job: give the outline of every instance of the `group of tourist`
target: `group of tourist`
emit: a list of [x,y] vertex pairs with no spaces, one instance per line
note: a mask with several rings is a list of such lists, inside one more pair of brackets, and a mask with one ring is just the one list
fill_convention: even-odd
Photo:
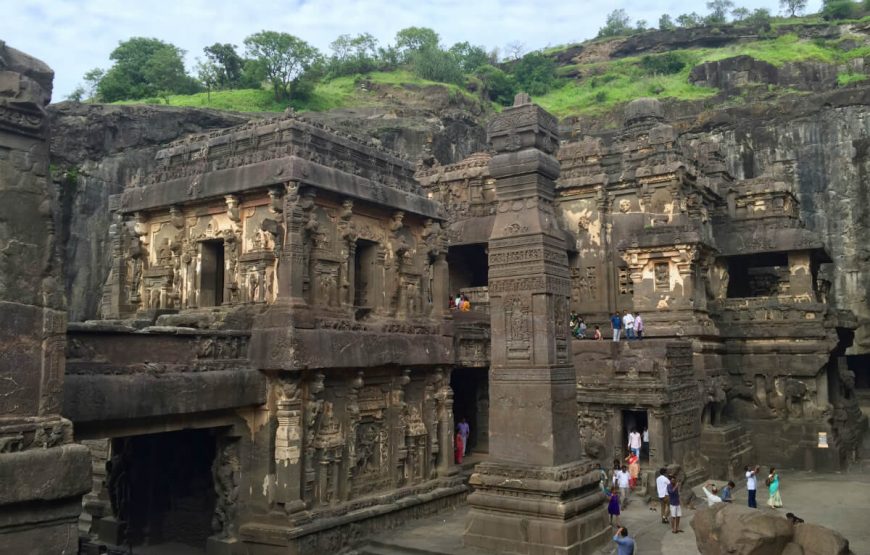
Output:
[[[776,509],[783,506],[780,490],[780,479],[775,467],[771,467],[767,478],[764,483],[768,488],[768,498],[767,503],[768,507]],[[748,498],[748,506],[751,508],[757,508],[757,485],[758,477],[761,467],[757,465],[752,467],[748,466],[744,466]]]
[[635,314],[625,310],[621,316],[618,312],[614,312],[610,319],[614,342],[619,342],[623,329],[625,332],[625,338],[629,340],[639,340],[643,338],[644,330],[644,322],[639,312]]
[[[611,525],[617,528],[612,540],[617,544],[617,555],[634,555],[636,548],[635,540],[629,536],[626,528],[621,526],[619,520],[621,510],[627,505],[629,490],[634,489],[639,471],[638,455],[640,450],[634,447],[630,436],[629,443],[628,468],[618,460],[614,460],[614,469],[610,482],[610,488],[607,487],[607,473],[599,466],[599,471],[601,475],[600,486],[605,494],[609,497],[608,510]],[[673,535],[684,532],[680,527],[682,512],[680,485],[678,478],[666,468],[661,468],[656,479],[656,491],[659,499],[661,523],[670,525]],[[707,484],[702,489],[709,507],[717,503],[733,503],[734,481],[730,481],[720,490],[713,484]],[[772,466],[765,482],[768,488],[768,506],[772,508],[782,507],[778,473]],[[756,508],[757,478],[760,466],[746,467],[745,471],[749,508]],[[787,518],[793,522],[803,521],[789,512]],[[632,434],[638,433],[635,429]]]
[[449,308],[452,310],[457,310],[463,312],[469,312],[471,309],[471,304],[467,296],[463,294],[457,293],[449,298]]
[[[587,337],[588,327],[583,318],[583,317],[572,311],[569,320],[569,326],[572,336],[576,339],[586,339]],[[602,335],[599,326],[595,325],[594,328],[591,339],[596,340],[602,340]]]

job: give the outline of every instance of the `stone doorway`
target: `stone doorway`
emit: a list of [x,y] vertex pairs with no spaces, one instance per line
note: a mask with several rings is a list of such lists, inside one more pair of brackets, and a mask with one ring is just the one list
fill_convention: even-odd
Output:
[[488,285],[488,257],[486,244],[473,244],[469,245],[451,246],[448,251],[448,261],[450,274],[449,279],[449,292],[454,295],[465,288],[484,287]]
[[117,520],[124,523],[124,532],[114,541],[129,546],[187,546],[205,552],[207,538],[213,533],[212,524],[215,511],[216,499],[212,476],[212,468],[216,451],[215,435],[209,430],[184,430],[180,431],[113,439],[112,444],[112,456],[107,464],[108,486],[112,508]]
[[373,285],[375,282],[373,273],[376,265],[378,244],[369,240],[358,239],[356,243],[354,258],[354,288],[353,293],[354,297],[353,304],[359,310],[369,311],[374,305],[374,296],[377,292],[374,289]]
[[[647,410],[631,410],[627,409],[622,411],[622,430],[620,451],[623,459],[627,454],[627,449],[629,434],[635,429],[643,435],[644,431],[648,429],[648,415]],[[641,462],[649,462],[649,444],[645,442],[640,455]]]
[[483,368],[456,368],[451,375],[451,387],[454,393],[454,402],[453,406],[454,426],[458,425],[464,417],[469,424],[470,433],[466,455],[488,453],[488,434],[489,412],[488,381],[488,370]]
[[200,242],[201,255],[200,262],[200,306],[220,306],[224,300],[224,273],[225,269],[224,250],[224,240],[209,240]]

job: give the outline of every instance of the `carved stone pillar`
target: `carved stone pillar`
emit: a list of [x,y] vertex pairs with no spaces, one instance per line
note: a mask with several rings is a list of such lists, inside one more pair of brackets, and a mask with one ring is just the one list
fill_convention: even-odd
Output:
[[449,313],[449,293],[448,289],[449,283],[449,270],[446,258],[446,252],[439,252],[435,257],[432,267],[433,276],[432,283],[432,317],[440,317]]
[[0,544],[5,553],[69,553],[75,549],[82,495],[91,489],[91,460],[88,448],[72,443],[72,424],[60,416],[65,364],[66,316],[63,284],[57,255],[52,214],[53,194],[49,172],[48,122],[44,108],[50,100],[53,72],[43,63],[0,42],[0,221],[0,361],[0,531]]
[[387,313],[389,300],[387,297],[386,286],[386,250],[383,246],[379,246],[375,254],[376,260],[371,273],[371,286],[370,290],[373,291],[373,309],[376,314],[383,315]]
[[467,498],[471,508],[464,544],[489,550],[533,554],[588,554],[604,543],[610,532],[593,463],[582,458],[577,429],[576,376],[567,341],[568,305],[571,289],[566,246],[554,214],[555,180],[559,174],[559,164],[554,155],[558,145],[557,119],[532,103],[527,95],[520,94],[512,108],[507,108],[491,122],[488,133],[496,154],[490,162],[490,175],[496,179],[497,213],[489,243],[489,290],[491,309],[492,347],[490,377],[490,460],[478,465],[471,481],[475,491]]
[[284,219],[284,238],[279,255],[278,266],[278,286],[277,297],[278,301],[298,305],[305,305],[303,289],[305,270],[304,224],[308,221],[306,211],[313,206],[313,199],[301,195],[299,182],[291,181],[286,184],[285,190],[283,211]]
[[451,368],[437,370],[436,384],[437,388],[435,395],[436,401],[436,414],[438,422],[438,429],[439,455],[437,461],[438,476],[449,476],[454,474],[458,471],[455,465],[453,449],[454,433],[453,404],[453,393],[450,383]]
[[283,506],[285,512],[289,514],[305,509],[302,499],[302,406],[300,378],[297,372],[278,378],[277,424],[275,443],[276,481],[275,502]]

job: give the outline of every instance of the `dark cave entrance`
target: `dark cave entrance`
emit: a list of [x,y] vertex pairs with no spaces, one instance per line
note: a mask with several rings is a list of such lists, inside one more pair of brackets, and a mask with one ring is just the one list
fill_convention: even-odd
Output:
[[469,245],[450,246],[448,252],[448,262],[450,275],[449,280],[449,292],[454,295],[465,288],[488,286],[488,257],[486,244],[473,244]]
[[220,306],[224,300],[224,273],[225,269],[224,252],[224,240],[209,240],[201,242],[200,277],[200,306],[206,307],[213,306]]
[[[641,434],[642,440],[644,431],[648,430],[648,414],[646,410],[622,410],[622,434],[620,439],[622,443],[617,452],[622,453],[621,458],[624,460],[628,453],[629,435],[635,429]],[[649,462],[649,446],[648,442],[643,442],[639,458],[643,462]]]
[[469,423],[470,432],[466,454],[466,457],[473,453],[488,453],[488,427],[489,417],[488,368],[455,368],[451,375],[451,385],[454,395],[453,413],[454,417],[454,426],[458,426],[463,418]]
[[207,538],[213,533],[212,524],[216,502],[212,476],[212,466],[216,451],[215,437],[210,430],[185,430],[181,431],[113,439],[112,456],[107,465],[108,487],[112,502],[113,511],[118,519],[126,522],[126,544],[131,546],[173,543],[182,544],[205,550]]
[[728,257],[729,280],[727,294],[727,298],[742,298],[775,296],[786,291],[789,281],[789,272],[788,255],[784,253],[764,253]]

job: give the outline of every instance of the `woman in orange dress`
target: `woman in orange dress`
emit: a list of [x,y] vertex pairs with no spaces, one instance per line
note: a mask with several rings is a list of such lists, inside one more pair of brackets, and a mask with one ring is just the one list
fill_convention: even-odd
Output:
[[639,474],[640,470],[639,462],[639,458],[637,455],[630,451],[628,456],[625,459],[628,464],[628,468],[630,476],[630,486],[632,490],[636,487]]

